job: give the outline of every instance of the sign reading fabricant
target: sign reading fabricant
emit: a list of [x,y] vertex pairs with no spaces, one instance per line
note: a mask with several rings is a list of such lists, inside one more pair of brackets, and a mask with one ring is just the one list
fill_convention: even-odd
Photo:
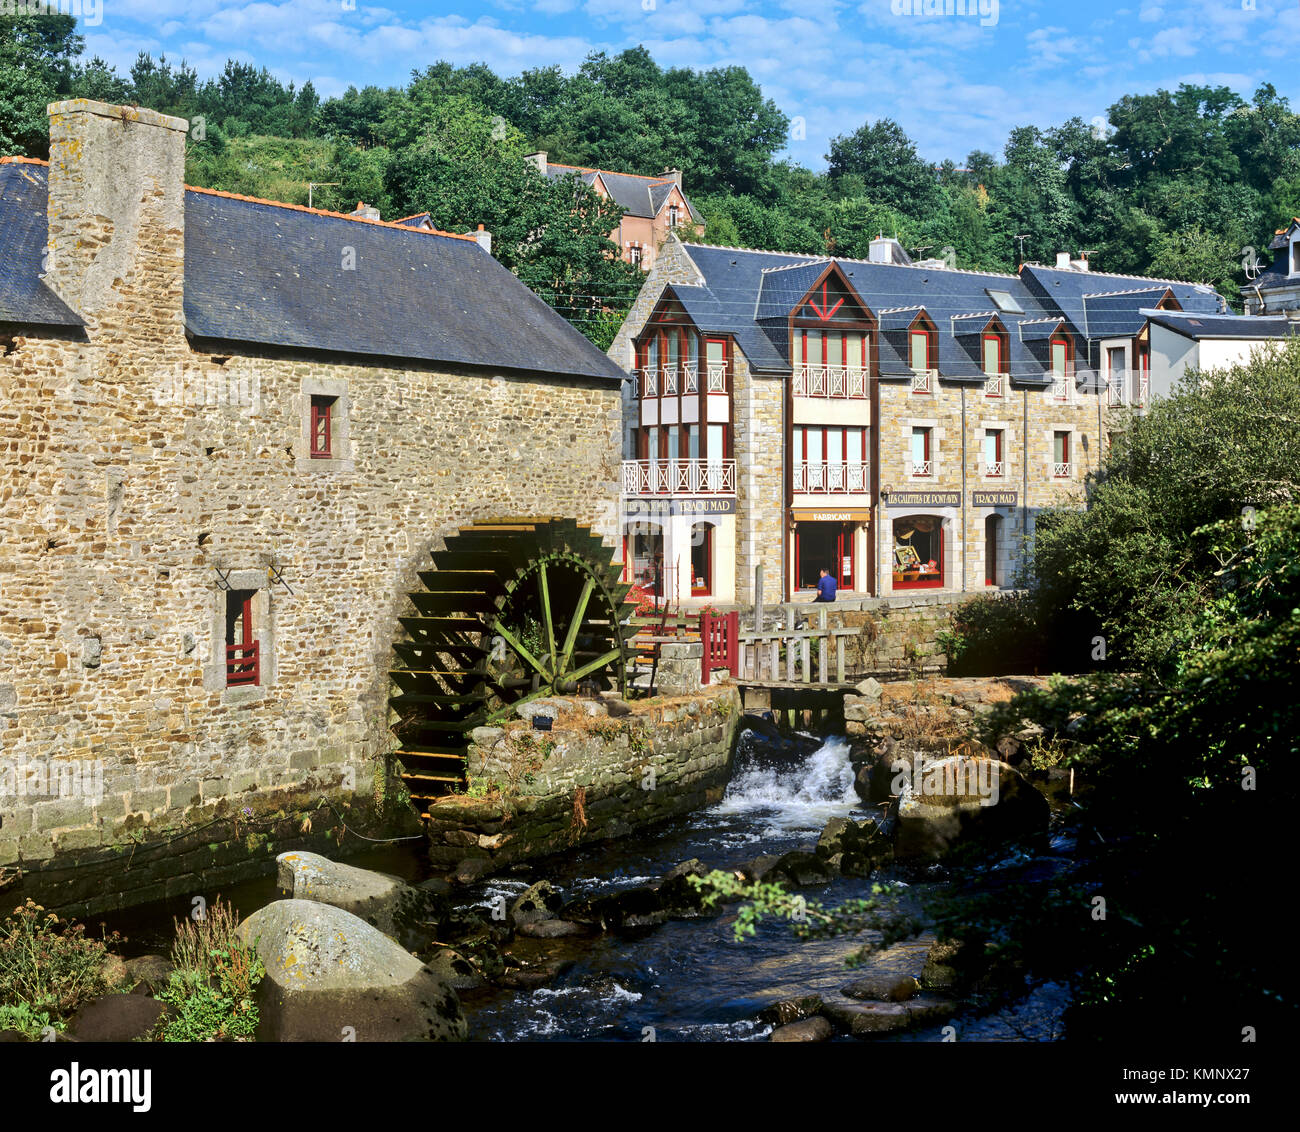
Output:
[[957,491],[932,491],[910,490],[908,491],[895,491],[890,494],[886,502],[888,507],[914,507],[918,506],[935,507],[957,507],[961,505],[961,493]]
[[856,508],[837,510],[820,510],[800,508],[794,508],[791,512],[792,518],[799,522],[853,522],[868,521],[871,517],[871,512],[869,508]]
[[624,502],[624,517],[636,518],[641,517],[691,516],[736,513],[736,501],[735,497],[702,497],[704,498],[629,499]]
[[972,506],[980,507],[1016,506],[1018,498],[1018,492],[1014,490],[981,490],[972,492]]

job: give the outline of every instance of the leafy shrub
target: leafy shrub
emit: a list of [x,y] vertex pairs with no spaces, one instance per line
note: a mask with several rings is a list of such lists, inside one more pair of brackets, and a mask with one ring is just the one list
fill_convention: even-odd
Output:
[[34,1011],[26,1002],[13,1005],[0,1005],[0,1030],[11,1030],[20,1032],[33,1041],[42,1039],[49,1027],[62,1031],[65,1024],[61,1019],[55,1019],[46,1011]]
[[171,957],[177,968],[159,999],[175,1007],[175,1015],[161,1022],[158,1036],[167,1043],[218,1040],[251,1040],[256,1032],[259,1018],[254,993],[266,971],[255,949],[245,944],[236,936],[239,920],[233,909],[218,898],[200,921],[176,921],[176,936]]
[[26,1006],[34,1016],[44,1013],[57,1017],[68,1015],[84,1002],[110,989],[103,969],[111,946],[120,941],[116,932],[99,940],[86,936],[84,925],[63,920],[29,899],[0,924],[0,1005],[16,1008]]

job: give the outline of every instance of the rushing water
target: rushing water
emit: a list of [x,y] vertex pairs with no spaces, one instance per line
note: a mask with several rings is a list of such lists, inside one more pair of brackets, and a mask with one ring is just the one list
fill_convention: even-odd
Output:
[[[472,1040],[645,1040],[674,1041],[761,1040],[771,1029],[756,1019],[760,1008],[782,997],[835,991],[850,978],[843,961],[854,945],[846,939],[800,941],[785,923],[760,923],[757,935],[738,943],[733,936],[734,913],[673,922],[637,932],[555,942],[517,938],[511,946],[520,959],[570,958],[574,965],[548,986],[529,992],[490,988],[462,996]],[[522,864],[465,892],[465,904],[487,906],[503,895],[509,902],[537,880],[548,879],[566,900],[652,883],[679,863],[696,857],[710,867],[733,869],[763,855],[811,848],[828,820],[836,816],[872,817],[855,792],[847,742],[832,737],[806,755],[779,751],[748,733],[741,737],[733,776],[720,803],[689,817],[630,837],[548,860]],[[154,906],[113,916],[108,925],[126,932],[126,953],[167,952],[172,938],[171,916],[189,911]],[[867,880],[841,879],[825,890],[804,890],[810,899],[833,903],[869,894],[873,883],[885,883],[902,905],[913,907],[929,885],[923,881],[910,886],[888,869]],[[414,842],[348,858],[349,862],[416,881],[429,874],[427,862]],[[278,897],[274,875],[234,887],[225,897],[244,916]],[[1024,1029],[1018,1016],[1006,1024],[995,1018],[979,1024],[987,1040],[1013,1040]],[[1046,1037],[1059,1011],[1048,987]],[[938,1040],[938,1031],[921,1031],[903,1040]]]
[[[743,1040],[766,1036],[770,1027],[755,1020],[762,1006],[780,997],[836,989],[846,981],[845,956],[852,947],[845,940],[798,941],[784,924],[761,924],[756,937],[737,943],[733,936],[733,913],[704,919],[672,922],[632,936],[610,935],[571,944],[566,953],[577,962],[550,986],[533,992],[488,991],[465,998],[473,1038],[484,1040],[645,1040],[652,1028],[655,1040]],[[491,879],[475,896],[485,905],[501,894],[511,899],[535,880],[546,878],[568,898],[649,883],[685,859],[698,858],[713,868],[736,867],[761,855],[812,847],[829,818],[840,816],[868,817],[855,791],[846,741],[833,737],[807,756],[778,755],[747,737],[742,742],[735,773],[720,804],[637,837],[531,868],[518,879]],[[840,881],[832,889],[835,901],[866,894],[869,881]]]

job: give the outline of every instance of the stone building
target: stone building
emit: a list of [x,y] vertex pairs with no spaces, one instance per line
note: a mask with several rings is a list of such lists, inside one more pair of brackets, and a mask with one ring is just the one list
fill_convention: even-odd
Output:
[[[153,112],[80,100],[50,106],[51,162],[7,159],[0,169],[0,867],[19,864],[36,886],[43,870],[108,860],[131,840],[140,848],[232,813],[307,811],[323,797],[369,796],[378,757],[393,747],[387,724],[388,667],[408,595],[443,537],[471,519],[521,515],[567,515],[615,539],[621,371],[469,238],[184,187],[186,122]],[[66,891],[93,907],[173,893],[197,882],[169,865],[124,897],[121,877],[98,896]],[[207,859],[201,832],[181,870],[219,884],[246,866],[244,847]],[[57,789],[81,772],[92,788]]]
[[763,565],[767,601],[810,596],[824,567],[846,594],[884,596],[920,590],[956,593],[1012,586],[1023,543],[1042,509],[1080,497],[1084,478],[1099,466],[1110,405],[1140,403],[1149,395],[1142,329],[1152,314],[1219,311],[1222,299],[1204,285],[1097,273],[1065,254],[1054,267],[1026,265],[1015,275],[962,271],[939,259],[914,264],[894,239],[876,239],[866,261],[685,244],[670,236],[608,354],[631,375],[624,397],[623,499],[625,555],[632,580],[682,604],[752,602],[756,567]]
[[570,175],[575,176],[599,195],[612,200],[624,209],[624,215],[609,238],[620,248],[621,258],[646,270],[654,266],[659,249],[667,235],[678,228],[702,224],[702,218],[684,193],[681,170],[668,169],[653,177],[550,162],[546,151],[529,154],[527,159],[541,175],[554,180]]

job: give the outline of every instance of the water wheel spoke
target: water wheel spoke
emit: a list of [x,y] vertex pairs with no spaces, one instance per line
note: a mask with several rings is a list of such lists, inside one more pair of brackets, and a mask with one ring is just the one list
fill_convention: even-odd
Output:
[[614,648],[592,661],[568,674],[568,679],[575,682],[606,665],[618,660],[622,655],[622,649]]
[[595,579],[589,576],[586,580],[570,623],[556,669],[557,676],[568,668],[572,657],[574,647],[592,594],[596,584]]
[[558,671],[554,625],[552,615],[547,565],[544,560],[539,564],[538,575],[538,587],[542,609],[542,620],[544,635],[544,646],[550,660],[550,678],[554,678]]
[[495,633],[500,636],[520,657],[527,664],[544,677],[548,677],[548,671],[541,661],[524,645],[518,639],[506,626],[498,621],[495,627]]

